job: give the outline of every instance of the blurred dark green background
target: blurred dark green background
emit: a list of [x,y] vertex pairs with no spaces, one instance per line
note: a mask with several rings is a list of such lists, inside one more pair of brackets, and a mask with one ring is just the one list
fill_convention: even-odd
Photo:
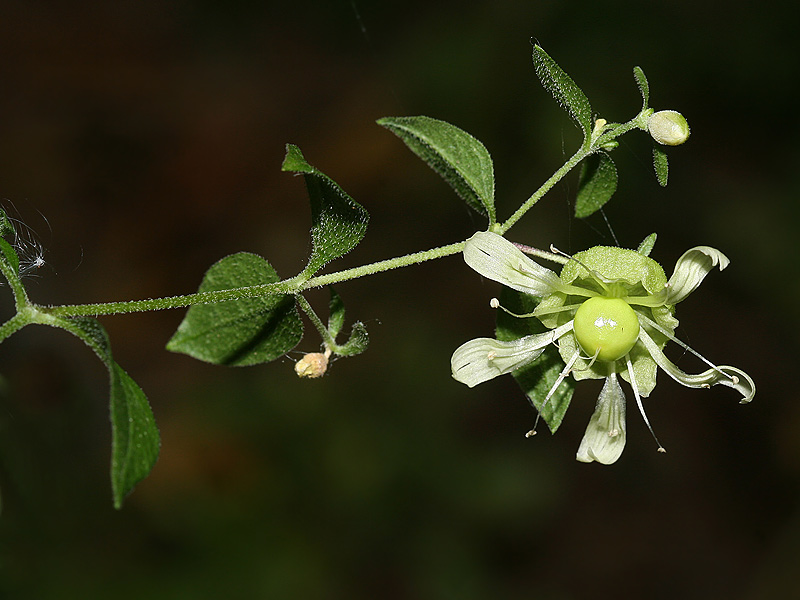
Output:
[[[693,127],[689,144],[671,150],[671,185],[659,189],[650,170],[650,144],[643,134],[629,134],[615,153],[621,186],[605,213],[622,245],[635,247],[652,230],[660,235],[653,255],[670,272],[677,257],[692,245],[709,244],[729,254],[730,269],[714,273],[678,311],[681,337],[714,361],[744,368],[760,387],[754,403],[741,407],[731,389],[687,390],[662,375],[646,409],[668,454],[660,454],[631,402],[627,450],[615,466],[585,465],[573,460],[601,383],[581,384],[561,431],[525,440],[535,415],[509,376],[469,390],[449,378],[449,354],[465,340],[493,332],[488,299],[498,292],[455,257],[338,286],[351,318],[367,322],[372,348],[360,357],[336,362],[322,381],[298,381],[289,359],[247,370],[216,368],[163,350],[183,311],[103,318],[119,361],[148,393],[163,434],[162,455],[153,473],[116,513],[111,507],[106,373],[87,348],[59,330],[27,329],[0,347],[0,598],[383,599],[788,598],[800,587],[800,408],[797,385],[798,335],[798,93],[800,47],[792,3],[624,2],[351,0],[298,2],[1,1],[0,10],[0,194],[40,235],[48,264],[30,284],[33,300],[48,304],[142,298],[193,292],[210,264],[242,249],[262,254],[286,277],[302,269],[309,247],[309,213],[302,181],[280,171],[285,142],[293,143],[368,209],[372,218],[365,242],[329,269],[344,268],[463,239],[483,226],[441,180],[373,120],[383,116],[425,114],[453,122],[482,140],[495,158],[499,214],[508,216],[575,148],[578,131],[538,84],[531,62],[531,38],[536,38],[587,93],[600,117],[625,121],[639,109],[640,99],[630,70],[638,63],[650,78],[652,106],[681,110]],[[511,231],[513,240],[574,251],[612,241],[601,215],[584,222],[569,218],[576,180],[570,177]],[[672,356],[689,372],[703,367],[673,350]],[[319,343],[311,331],[300,349],[313,352]],[[324,312],[323,292],[311,297]]]

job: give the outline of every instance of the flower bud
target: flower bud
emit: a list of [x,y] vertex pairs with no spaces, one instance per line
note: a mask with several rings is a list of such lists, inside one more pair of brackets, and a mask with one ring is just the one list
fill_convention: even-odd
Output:
[[688,138],[690,134],[690,128],[685,118],[680,113],[670,110],[665,110],[654,113],[648,120],[648,129],[654,140],[660,144],[672,146],[683,144]]
[[296,362],[294,367],[297,375],[302,378],[318,378],[325,374],[328,364],[328,355],[324,353],[309,353],[303,356],[303,358]]

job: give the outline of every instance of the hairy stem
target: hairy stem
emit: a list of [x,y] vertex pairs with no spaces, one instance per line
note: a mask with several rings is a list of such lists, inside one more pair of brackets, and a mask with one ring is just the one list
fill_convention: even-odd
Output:
[[192,294],[144,300],[44,307],[37,307],[41,312],[52,315],[65,317],[84,316],[95,316],[180,308],[198,304],[214,303],[253,297],[298,293],[304,290],[349,280],[458,253],[463,249],[465,242],[457,243],[378,262],[342,271],[314,277],[304,281],[297,278],[293,278],[274,283],[218,291],[200,292]]

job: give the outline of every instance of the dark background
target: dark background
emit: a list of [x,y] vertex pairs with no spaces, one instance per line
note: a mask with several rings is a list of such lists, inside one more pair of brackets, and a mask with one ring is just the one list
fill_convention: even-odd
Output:
[[[366,321],[373,343],[365,355],[336,362],[322,381],[299,381],[288,358],[263,366],[226,370],[163,350],[184,311],[104,317],[117,359],[148,393],[164,439],[160,461],[119,512],[112,509],[108,468],[110,440],[105,369],[79,342],[61,331],[31,327],[0,347],[0,598],[304,598],[470,599],[495,598],[786,598],[797,592],[800,555],[800,406],[798,398],[797,142],[798,37],[790,3],[645,2],[356,0],[295,2],[0,1],[0,193],[4,205],[35,229],[48,262],[29,283],[33,301],[50,304],[136,299],[193,292],[211,263],[237,250],[261,253],[286,277],[300,271],[309,251],[309,211],[302,181],[279,170],[287,141],[299,145],[309,161],[339,182],[372,216],[364,243],[327,270],[335,270],[457,241],[484,227],[440,179],[373,120],[383,116],[424,114],[450,121],[484,141],[495,161],[499,214],[505,218],[576,149],[578,131],[537,82],[530,56],[534,36],[587,93],[600,117],[627,121],[641,104],[630,70],[639,64],[650,78],[652,106],[683,111],[693,128],[689,144],[670,150],[671,185],[660,189],[650,170],[650,143],[642,133],[630,133],[615,152],[621,186],[605,212],[622,246],[634,247],[653,230],[660,235],[653,255],[670,272],[681,252],[700,243],[717,247],[732,259],[728,271],[714,272],[678,311],[680,337],[717,363],[736,365],[753,375],[760,391],[748,407],[730,389],[687,390],[665,376],[645,406],[667,453],[660,454],[631,402],[626,452],[615,466],[583,465],[573,459],[602,382],[581,384],[560,432],[524,439],[535,415],[509,376],[470,390],[449,378],[449,355],[465,340],[493,332],[488,299],[498,292],[454,257],[338,286],[351,318]],[[600,214],[584,222],[569,218],[576,180],[571,176],[510,232],[513,240],[571,251],[613,242]],[[672,357],[689,372],[703,367],[672,349]],[[318,349],[313,330],[298,350]],[[325,294],[309,296],[324,313]]]

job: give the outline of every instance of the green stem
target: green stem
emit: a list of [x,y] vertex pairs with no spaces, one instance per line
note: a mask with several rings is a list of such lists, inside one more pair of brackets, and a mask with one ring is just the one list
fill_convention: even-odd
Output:
[[295,297],[296,302],[305,313],[314,326],[318,331],[322,338],[326,348],[336,349],[336,344],[328,329],[323,323],[304,296],[298,293]]
[[29,300],[25,289],[20,280],[18,273],[16,273],[11,265],[4,259],[0,259],[0,270],[7,281],[13,293],[17,312],[30,305],[30,300]]
[[582,160],[594,151],[594,147],[591,146],[587,148],[582,147],[560,168],[524,203],[520,207],[509,219],[494,229],[502,236],[534,205],[557,183]]
[[349,280],[458,253],[463,249],[465,242],[459,242],[453,244],[415,253],[309,279],[305,281],[293,278],[274,283],[218,291],[200,292],[186,295],[144,300],[44,307],[36,307],[40,311],[49,315],[65,317],[110,315],[179,308],[200,304],[213,303],[247,298],[283,294],[294,294],[304,290]]

